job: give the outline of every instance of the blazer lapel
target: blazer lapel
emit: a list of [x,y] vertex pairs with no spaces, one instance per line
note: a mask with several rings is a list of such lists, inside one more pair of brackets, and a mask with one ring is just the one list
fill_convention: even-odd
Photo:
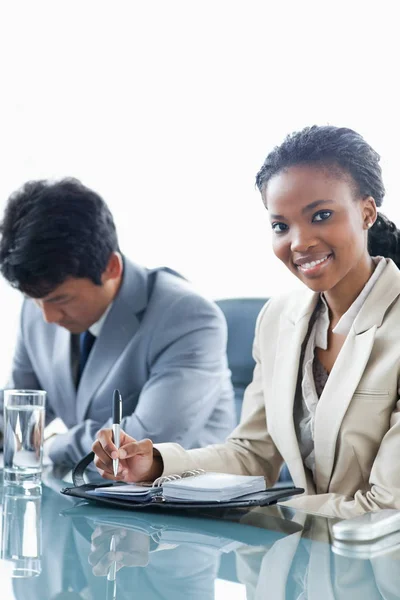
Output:
[[[77,422],[84,420],[90,404],[96,392],[105,379],[110,375],[119,358],[128,344],[136,333],[140,325],[140,314],[145,308],[147,304],[147,294],[148,272],[143,268],[124,260],[124,277],[121,287],[90,354],[78,387],[76,414]],[[111,398],[110,400],[110,417],[111,415]]]
[[[71,335],[66,329],[57,326],[55,330],[52,360],[53,380],[57,388],[57,404],[62,406],[62,418],[67,426],[72,426],[74,421],[73,414],[73,404],[72,400],[76,395],[76,391],[71,369]],[[72,416],[68,423],[68,415]]]
[[315,474],[317,493],[325,493],[328,489],[334,462],[336,442],[342,421],[366,366],[372,350],[377,327],[375,326],[362,334],[356,335],[349,333],[335,362],[317,406],[315,417],[315,434],[314,438],[316,466]]
[[334,463],[336,443],[342,421],[365,369],[373,347],[376,332],[382,323],[386,312],[392,303],[400,294],[400,272],[392,261],[388,259],[388,264],[371,291],[355,320],[352,328],[345,341],[333,367],[317,406],[315,418],[315,435],[314,439],[316,463],[316,477],[317,493],[324,493],[328,491]]
[[300,309],[283,314],[281,318],[274,365],[272,402],[273,410],[273,418],[271,418],[271,428],[279,441],[279,449],[295,481],[297,486],[304,487],[310,494],[310,480],[306,476],[299,448],[293,420],[293,414],[302,344],[307,333],[310,319],[319,298],[319,294],[313,294]]

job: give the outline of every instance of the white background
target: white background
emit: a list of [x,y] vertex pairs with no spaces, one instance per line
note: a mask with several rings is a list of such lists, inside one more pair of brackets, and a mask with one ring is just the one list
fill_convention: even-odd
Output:
[[[118,227],[122,250],[132,259],[147,266],[167,265],[187,275],[204,294],[214,298],[234,296],[267,296],[300,285],[271,254],[268,218],[254,185],[255,175],[271,147],[291,131],[313,123],[349,126],[359,131],[381,154],[388,194],[384,209],[391,219],[400,221],[398,176],[399,102],[398,84],[399,52],[397,2],[289,2],[213,0],[154,0],[150,2],[83,0],[23,2],[0,3],[0,211],[11,193],[28,179],[76,176],[100,193],[111,207]],[[0,282],[0,381],[5,382],[13,350],[20,300],[19,294]]]
[[[398,167],[399,153],[399,59],[398,2],[323,2],[204,0],[103,1],[99,0],[0,1],[0,210],[11,192],[29,179],[75,176],[104,196],[114,214],[123,251],[132,259],[147,266],[167,265],[182,272],[210,297],[270,295],[299,285],[271,255],[268,219],[254,184],[254,178],[268,151],[289,132],[313,123],[349,126],[359,131],[381,154],[388,194],[384,209],[389,217],[400,222]],[[0,382],[5,381],[14,344],[21,296],[0,281]],[[226,597],[226,584],[216,584],[216,597]],[[232,591],[244,598],[243,587],[231,585]],[[7,599],[14,597],[10,588],[3,589]]]

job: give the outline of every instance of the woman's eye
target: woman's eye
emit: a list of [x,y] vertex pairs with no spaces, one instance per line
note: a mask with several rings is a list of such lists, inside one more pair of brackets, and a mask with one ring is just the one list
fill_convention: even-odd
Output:
[[275,233],[281,233],[285,232],[288,228],[289,227],[285,224],[280,222],[277,222],[272,224],[272,228]]
[[329,219],[332,214],[332,211],[320,211],[314,215],[312,221],[313,219],[313,222],[317,221],[318,222],[323,221]]

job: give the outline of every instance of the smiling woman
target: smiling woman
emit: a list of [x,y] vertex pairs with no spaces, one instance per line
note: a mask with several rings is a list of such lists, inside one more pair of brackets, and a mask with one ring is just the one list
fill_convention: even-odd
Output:
[[[263,189],[263,197],[270,214],[273,231],[273,249],[277,257],[304,283],[315,291],[322,291],[342,297],[347,279],[352,280],[352,293],[358,295],[359,290],[354,283],[354,276],[359,280],[359,286],[363,286],[371,274],[371,261],[367,248],[367,225],[374,222],[376,217],[375,202],[371,196],[355,200],[352,185],[347,181],[329,173],[325,168],[310,166],[293,166],[275,175]],[[317,199],[310,202],[310,198]]]
[[[342,128],[314,126],[287,137],[284,143],[269,154],[257,177],[257,184],[270,217],[273,234],[273,249],[276,256],[312,291],[323,293],[322,299],[329,324],[326,342],[315,345],[316,359],[313,363],[314,375],[322,366],[329,374],[346,338],[336,326],[358,297],[372,276],[379,259],[372,260],[367,239],[372,238],[374,251],[399,263],[400,259],[396,243],[387,244],[388,237],[397,241],[399,234],[395,226],[382,215],[378,216],[377,206],[381,206],[384,193],[378,154],[353,130]],[[315,331],[322,322],[323,309],[315,320]],[[381,266],[372,282],[377,279]]]
[[[272,225],[274,253],[305,286],[304,291],[271,299],[258,316],[254,346],[255,367],[253,379],[245,393],[241,422],[224,444],[188,451],[175,444],[160,444],[153,447],[149,440],[137,441],[125,436],[120,452],[124,452],[117,479],[131,481],[197,468],[253,475],[263,474],[270,486],[276,482],[283,459],[287,464],[295,485],[305,489],[305,495],[289,501],[292,506],[332,516],[346,517],[381,508],[400,508],[400,472],[391,458],[400,454],[400,408],[399,397],[400,359],[400,256],[397,252],[399,232],[377,209],[382,203],[384,192],[378,155],[359,134],[349,129],[326,126],[313,126],[291,135],[269,154],[256,179]],[[111,430],[102,430],[94,447],[97,467],[105,478],[113,479],[111,454],[118,452],[111,442]]]

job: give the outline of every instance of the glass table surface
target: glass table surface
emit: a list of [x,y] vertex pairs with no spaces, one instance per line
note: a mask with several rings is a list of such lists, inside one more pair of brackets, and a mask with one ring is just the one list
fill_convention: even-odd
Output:
[[160,510],[118,510],[80,502],[61,494],[59,490],[69,484],[58,480],[49,470],[44,473],[42,486],[25,490],[7,486],[1,488],[1,508],[0,600],[116,600],[129,599],[202,600],[225,599],[272,600],[391,599],[400,598],[400,539],[391,538],[390,543],[338,546],[332,542],[331,528],[334,520],[274,506],[246,511],[181,512],[167,513]]

